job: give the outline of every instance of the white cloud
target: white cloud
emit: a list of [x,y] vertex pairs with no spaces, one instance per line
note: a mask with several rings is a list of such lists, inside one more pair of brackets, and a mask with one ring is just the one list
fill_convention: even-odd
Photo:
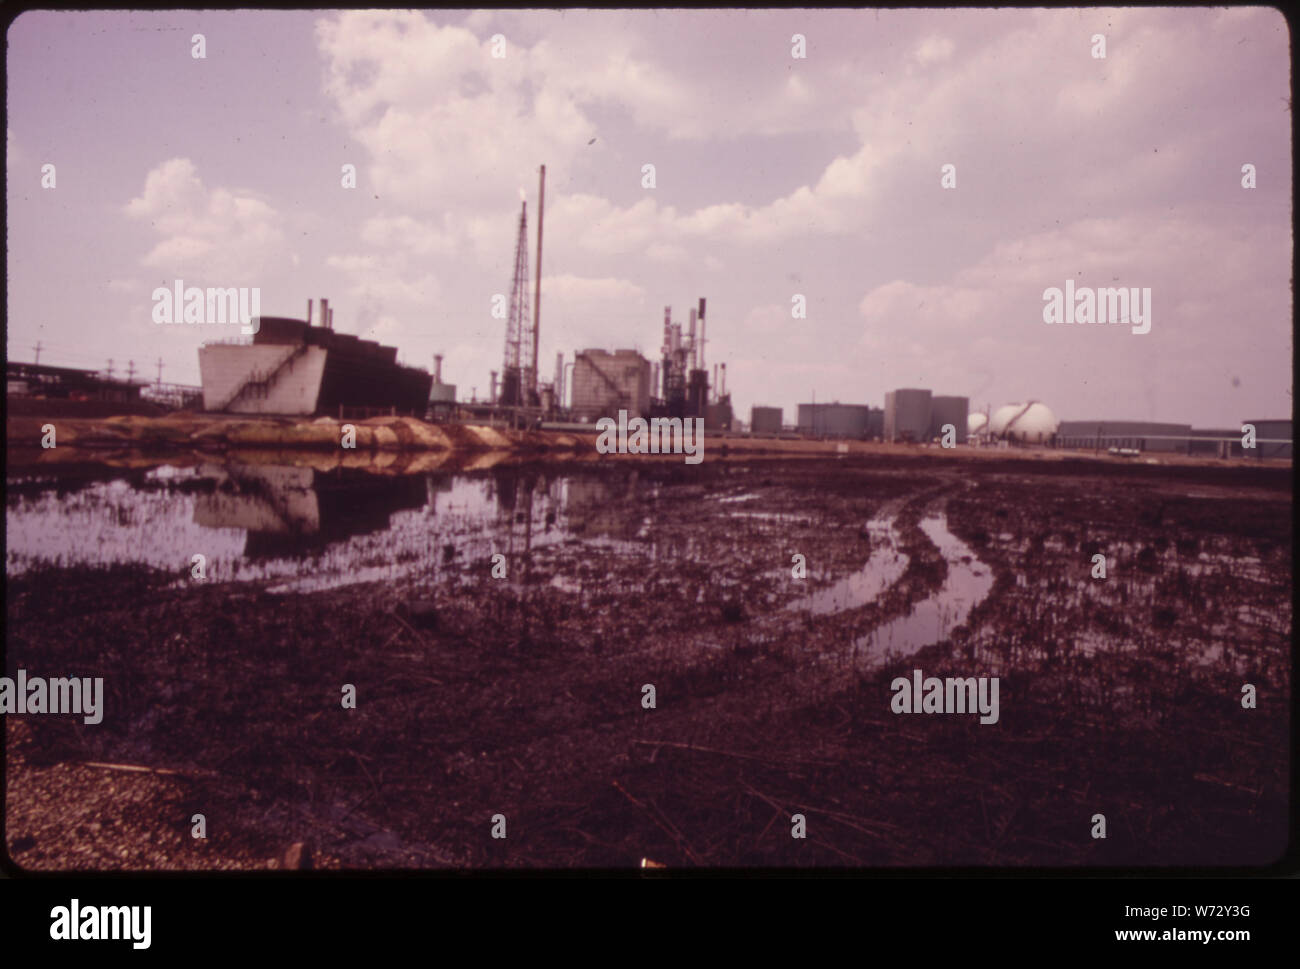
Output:
[[127,217],[147,223],[163,238],[140,260],[142,266],[161,271],[164,276],[187,276],[198,286],[205,280],[231,285],[240,280],[253,280],[284,263],[287,258],[281,217],[273,207],[249,193],[225,188],[206,189],[189,158],[172,158],[148,172],[142,194],[123,207]]

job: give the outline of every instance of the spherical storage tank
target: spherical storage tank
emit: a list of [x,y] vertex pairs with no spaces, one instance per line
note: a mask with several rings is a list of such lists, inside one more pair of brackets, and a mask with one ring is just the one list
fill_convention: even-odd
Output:
[[1056,432],[1059,423],[1052,411],[1043,403],[1031,401],[1027,403],[1015,403],[1006,405],[995,411],[989,421],[988,430],[993,436],[1026,443],[1047,443]]
[[981,412],[968,414],[968,436],[974,436],[983,433],[986,429],[988,422],[988,416]]

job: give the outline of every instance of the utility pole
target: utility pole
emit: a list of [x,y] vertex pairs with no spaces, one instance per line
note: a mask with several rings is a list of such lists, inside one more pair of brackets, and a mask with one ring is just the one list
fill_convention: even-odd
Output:
[[42,349],[42,345],[40,341],[34,346],[35,356],[35,364],[39,366],[39,357]]

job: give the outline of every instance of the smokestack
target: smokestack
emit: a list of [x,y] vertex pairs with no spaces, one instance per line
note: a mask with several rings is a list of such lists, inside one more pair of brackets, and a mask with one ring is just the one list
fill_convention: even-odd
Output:
[[329,311],[328,320],[328,327],[332,332],[333,328],[333,317],[334,309],[331,307]]
[[656,360],[652,365],[651,386],[652,384],[652,396],[662,394],[662,389],[660,386],[660,363]]
[[705,340],[705,314],[706,300],[702,296],[699,300],[698,314],[700,330],[699,369],[706,369],[705,356],[706,341]]
[[307,305],[307,314],[306,318],[307,324],[310,327],[312,323],[313,307],[314,300],[309,299]]
[[329,328],[329,318],[328,299],[324,298],[320,298],[320,304],[321,326],[325,328]]
[[443,355],[441,354],[435,354],[434,357],[435,364],[434,373],[434,380],[435,384],[441,384],[441,366]]
[[556,368],[554,386],[555,400],[557,406],[562,406],[564,386],[564,373],[565,365],[563,352],[557,352],[556,361]]
[[533,308],[534,314],[532,357],[533,365],[533,386],[528,388],[526,400],[537,393],[537,372],[539,368],[540,301],[540,283],[542,272],[542,252],[543,232],[545,165],[540,166],[537,235],[537,257],[535,291]]
[[496,371],[490,371],[490,388],[489,403],[496,403],[496,392],[498,372]]
[[698,353],[697,355],[696,332],[697,312],[696,308],[691,308],[689,318],[690,360],[690,369],[697,369]]
[[717,402],[719,394],[718,393],[718,365],[714,364],[713,373],[712,389],[714,402]]
[[726,363],[721,363],[721,379],[722,383],[719,392],[719,398],[725,396],[726,367]]
[[671,351],[671,306],[665,306],[664,311],[664,343],[662,352],[666,357]]

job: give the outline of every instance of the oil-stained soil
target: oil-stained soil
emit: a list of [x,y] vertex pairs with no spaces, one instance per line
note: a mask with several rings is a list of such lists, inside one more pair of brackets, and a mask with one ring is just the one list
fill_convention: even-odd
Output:
[[[368,581],[287,587],[282,577],[181,582],[188,572],[137,564],[9,564],[6,674],[104,676],[105,720],[96,726],[61,716],[6,716],[7,847],[25,869],[268,868],[292,842],[307,842],[319,867],[633,868],[646,858],[669,867],[1266,865],[1285,851],[1288,811],[1292,534],[1290,468],[1164,467],[1078,462],[873,458],[587,467],[568,481],[566,514],[545,541],[430,544],[428,559]],[[977,715],[893,714],[891,680],[917,669],[927,676],[1000,677],[999,721],[982,725]],[[516,467],[504,521],[532,531],[531,495],[554,469]],[[191,838],[194,814],[206,816],[207,839]],[[791,837],[794,814],[803,815],[807,838]],[[341,705],[345,683],[355,687],[356,709]],[[492,837],[495,815],[505,816],[505,838]],[[1243,709],[1245,684],[1259,699]]]

